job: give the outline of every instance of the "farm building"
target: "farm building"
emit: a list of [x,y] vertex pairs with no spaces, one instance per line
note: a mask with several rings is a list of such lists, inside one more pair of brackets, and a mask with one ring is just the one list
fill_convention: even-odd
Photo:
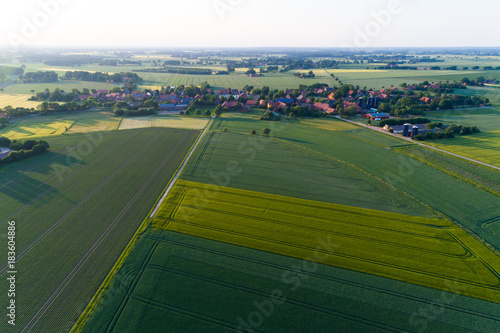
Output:
[[365,114],[365,117],[373,121],[383,120],[384,119],[388,119],[389,117],[389,115],[385,113],[369,113]]

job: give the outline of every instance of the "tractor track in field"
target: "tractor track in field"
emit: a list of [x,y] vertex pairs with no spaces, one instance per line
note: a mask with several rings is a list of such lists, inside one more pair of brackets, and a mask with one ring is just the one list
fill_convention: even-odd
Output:
[[[170,159],[173,154],[177,151],[181,144],[186,138],[188,134],[184,132],[184,134],[156,168],[126,205],[101,234],[80,259],[70,272],[33,316],[23,328],[20,332],[28,332],[33,328],[50,306],[61,293],[66,286],[70,283],[73,278],[87,261],[97,248],[104,240],[119,221],[124,216],[126,212],[133,204],[161,169]],[[154,142],[152,138],[143,148],[142,151]],[[132,159],[135,159],[138,155],[138,153],[133,155]],[[158,133],[155,137],[159,136]]]
[[[272,239],[248,234],[244,234],[234,231],[229,231],[226,229],[189,222],[173,220],[169,223],[176,223],[224,234],[227,234],[271,244],[284,246],[292,248],[297,248],[312,252],[316,251],[323,254],[334,256],[349,260],[353,260],[383,267],[399,271],[410,272],[418,275],[422,275],[443,280],[448,280],[452,279],[465,284],[491,290],[500,291],[500,284],[498,280],[498,274],[494,275],[497,279],[497,285],[493,286],[484,284],[476,283],[472,281],[457,278],[435,273],[432,273],[409,267],[369,259],[362,257],[344,254],[330,251],[320,250],[319,249],[284,241],[279,241]],[[378,273],[377,275],[385,277],[395,278],[386,273],[382,274]],[[168,229],[169,230],[194,235],[186,232]],[[232,244],[243,246],[249,246],[235,243]],[[364,273],[372,274],[369,270]],[[292,254],[284,254],[286,255],[294,257]],[[343,268],[350,269],[352,268],[339,266]],[[211,239],[210,237],[204,236],[203,237]],[[280,253],[278,252],[270,251],[274,253]],[[256,248],[265,251],[259,248]]]
[[127,289],[125,295],[120,302],[119,306],[113,317],[110,321],[108,326],[106,327],[105,332],[110,332],[115,326],[134,291],[147,266],[155,251],[158,246],[158,243],[154,243],[151,247],[134,277],[134,279]]
[[[24,257],[27,254],[38,244],[44,239],[55,229],[62,223],[75,211],[79,208],[87,201],[107,183],[119,172],[122,170],[137,157],[137,154],[134,154],[118,168],[105,179],[96,187],[83,198],[68,211],[57,221],[53,224],[42,234],[35,240],[24,249],[20,252],[17,258],[18,261]],[[153,140],[151,140],[138,151],[141,152],[145,150],[151,144]],[[7,264],[0,271],[0,276],[4,274],[8,268]]]
[[[231,253],[225,252],[174,240],[162,237],[149,235],[147,238],[154,241],[158,241],[171,244],[188,249],[197,251],[201,253],[208,253],[245,262],[248,262],[267,267],[287,271],[291,269],[291,267],[278,264],[271,262],[242,256]],[[331,275],[325,275],[315,272],[300,271],[301,273],[309,276],[328,281],[335,282],[383,294],[414,301],[425,304],[429,304],[430,300],[415,296],[392,291],[364,284],[341,278],[334,277]],[[500,323],[500,317],[496,316],[492,316],[472,310],[449,305],[443,303],[442,306],[447,309],[497,321]],[[279,254],[268,252],[273,255],[280,256],[283,256]],[[324,264],[318,263],[319,265],[330,266]],[[229,246],[236,246],[238,245],[229,244]],[[255,251],[262,251],[260,250],[252,249]],[[360,272],[360,274],[368,274],[366,273]]]
[[[312,304],[287,297],[284,303],[294,305],[305,309],[312,310],[339,317],[349,320],[392,332],[401,332],[398,328],[355,316],[317,305]],[[162,271],[201,281],[215,285],[231,289],[264,298],[269,297],[269,293],[235,284],[224,282],[206,277],[178,270],[157,265],[149,267]],[[135,298],[140,297],[146,302],[153,302],[164,305],[168,305],[161,302],[155,301],[139,295],[135,295]]]
[[[249,215],[238,212],[230,212],[206,207],[200,210],[203,211],[208,211],[214,213],[221,213],[227,216],[233,216],[236,218],[245,218],[249,220],[257,220],[266,223],[270,223],[276,225],[282,225],[296,229],[316,232],[319,234],[331,234],[347,238],[364,241],[377,244],[385,245],[422,252],[439,255],[450,258],[463,259],[470,258],[473,254],[465,250],[464,254],[457,255],[425,249],[420,247],[408,245],[361,236],[357,236],[353,234],[349,234],[337,231],[328,230],[311,226],[301,225],[262,217],[254,215]],[[332,221],[326,219],[316,218],[309,217],[311,216],[299,215],[308,219],[327,223]],[[181,204],[177,206],[192,208],[190,209],[197,210],[196,206]],[[440,238],[422,236],[418,238],[429,238],[434,240],[438,239],[443,242]],[[172,218],[173,221],[177,222],[182,221]],[[454,242],[450,240],[443,240],[452,243]],[[415,237],[415,234],[410,234]],[[338,221],[334,221],[335,224]]]
[[[7,222],[10,219],[23,211],[31,206],[35,203],[40,200],[48,194],[56,189],[55,186],[62,184],[63,182],[82,171],[83,169],[82,167],[78,167],[69,174],[60,180],[50,188],[40,194],[29,202],[12,213],[0,222],[0,226]],[[120,141],[113,145],[87,162],[86,166],[87,166],[96,161],[102,157],[106,157],[108,152],[112,150],[122,142]],[[60,156],[65,156],[64,154],[60,154]],[[50,180],[45,181],[44,184]]]
[[[201,321],[228,329],[232,330],[237,331],[239,326],[229,322],[219,319],[181,308],[172,306],[158,301],[152,300],[142,296],[135,295],[131,297],[135,300],[148,305],[179,314],[184,316],[193,318]],[[254,328],[253,327],[252,332],[261,333],[265,333]]]
[[205,154],[208,149],[209,146],[212,141],[215,134],[215,132],[213,132],[208,136],[206,144],[204,145],[202,150],[191,171],[191,172],[190,176],[194,176],[199,166],[199,165]]

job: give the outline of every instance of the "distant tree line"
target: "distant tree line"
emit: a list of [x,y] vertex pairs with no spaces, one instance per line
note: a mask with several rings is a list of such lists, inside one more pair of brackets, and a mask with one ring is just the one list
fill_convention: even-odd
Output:
[[144,80],[135,73],[125,72],[111,74],[107,73],[99,72],[94,72],[94,73],[83,71],[67,71],[63,77],[64,80],[90,81],[93,82],[111,82],[111,81],[119,83],[126,81],[129,83],[133,83],[137,84]]
[[23,75],[19,76],[19,81],[25,83],[47,83],[56,82],[60,79],[59,78],[56,72],[52,71],[40,71],[36,72],[28,72]]
[[170,68],[151,68],[136,70],[132,70],[135,72],[159,73],[169,73],[178,74],[199,75],[211,75],[213,71],[211,69],[203,68],[191,68],[185,67],[187,68],[179,67],[172,67]]

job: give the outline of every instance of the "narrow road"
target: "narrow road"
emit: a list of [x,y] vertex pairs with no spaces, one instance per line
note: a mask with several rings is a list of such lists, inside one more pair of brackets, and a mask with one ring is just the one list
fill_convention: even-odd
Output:
[[215,118],[216,117],[212,117],[212,118],[209,122],[204,130],[197,140],[184,161],[172,179],[168,187],[151,214],[150,217],[151,219],[156,214],[159,208],[175,184],[179,176],[183,170],[188,161],[201,140],[210,127],[213,122]]
[[454,153],[441,149],[428,145],[415,141],[410,138],[405,137],[395,134],[387,132],[382,129],[377,127],[373,127],[353,121],[352,120],[344,119],[336,115],[335,118],[351,123],[355,125],[367,128],[374,131],[378,132],[395,137],[399,139],[408,141],[415,144],[444,153],[463,159],[495,169],[500,171],[500,167],[495,166],[476,160]]

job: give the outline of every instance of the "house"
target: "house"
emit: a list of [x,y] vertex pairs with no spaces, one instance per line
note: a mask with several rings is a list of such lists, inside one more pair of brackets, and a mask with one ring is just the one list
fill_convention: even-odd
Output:
[[222,104],[222,108],[226,108],[230,109],[235,108],[238,103],[237,101],[227,101]]
[[389,119],[389,115],[385,113],[368,113],[364,115],[366,116],[365,117],[373,121],[376,121],[385,119]]
[[219,89],[218,94],[219,95],[229,95],[230,93],[229,89]]
[[160,111],[176,111],[177,109],[176,105],[174,104],[160,104],[159,107]]
[[275,101],[287,104],[291,104],[293,103],[293,99],[289,98],[279,98]]
[[258,103],[257,101],[253,100],[247,100],[246,105],[248,107],[255,107]]
[[268,102],[267,107],[269,110],[272,106],[273,110],[277,110],[286,107],[286,104],[281,102]]
[[[393,129],[393,133],[398,134],[402,134],[404,129],[404,125],[399,125],[389,126],[387,124],[385,128],[384,126],[384,130],[389,131],[390,127],[391,128]],[[425,125],[426,124],[419,124],[413,125],[414,124],[410,125],[410,130],[415,126],[417,126],[419,130],[418,132],[421,134],[424,134],[430,130],[426,130]],[[387,130],[386,128],[387,126]]]
[[0,118],[4,117],[7,118],[7,114],[5,113],[1,113],[0,111]]
[[420,98],[420,100],[421,101],[428,104],[431,102],[431,98],[427,97],[424,97]]

